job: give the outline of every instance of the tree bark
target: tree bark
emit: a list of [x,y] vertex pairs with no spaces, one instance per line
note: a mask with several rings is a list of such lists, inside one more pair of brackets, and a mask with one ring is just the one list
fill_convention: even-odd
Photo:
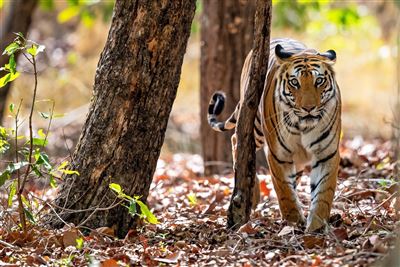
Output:
[[[5,23],[0,27],[0,48],[1,54],[7,46],[9,44],[14,40],[16,36],[14,33],[21,32],[25,37],[31,24],[33,14],[38,2],[37,0],[14,0],[10,2],[10,9],[8,14],[5,19]],[[4,115],[7,108],[6,105],[7,97],[9,93],[12,83],[9,83],[0,89],[0,124],[2,124],[5,116]],[[0,56],[0,67],[1,67],[8,63],[8,57],[4,56]],[[0,78],[6,73],[0,71]],[[18,59],[19,54],[16,54],[15,59]]]
[[[114,13],[108,38],[100,59],[95,77],[94,92],[87,118],[73,157],[73,168],[79,172],[81,176],[67,176],[56,201],[57,205],[68,209],[57,209],[62,219],[76,225],[83,224],[91,228],[102,226],[114,227],[118,236],[123,237],[131,227],[135,226],[135,219],[131,218],[126,208],[120,205],[114,208],[75,213],[68,210],[79,210],[111,207],[117,201],[115,195],[109,190],[109,183],[120,184],[125,193],[131,196],[141,196],[142,201],[146,200],[164,138],[168,120],[179,82],[182,63],[195,10],[195,0],[166,1],[154,0],[136,0],[129,1],[117,0],[114,9]],[[61,226],[60,221],[51,223],[56,227]]]
[[228,221],[227,226],[230,228],[237,228],[245,223],[249,220],[251,211],[253,190],[256,172],[255,173],[256,148],[254,138],[254,122],[264,87],[264,83],[267,75],[270,46],[270,39],[271,17],[272,4],[271,0],[257,0],[256,4],[254,42],[249,84],[247,90],[245,91],[243,103],[240,110],[236,131],[237,139],[237,161],[235,165],[235,185],[228,212]]
[[227,96],[227,101],[225,109],[222,115],[225,119],[234,111],[236,104],[240,98],[240,75],[243,63],[247,54],[250,50],[252,46],[254,18],[254,1],[250,0],[203,0],[203,11],[201,19],[201,78],[200,82],[201,132],[202,153],[205,164],[205,175],[220,173],[227,169],[231,169],[232,163],[231,144],[230,139],[232,132],[223,133],[219,133],[212,130],[207,123],[207,110],[210,98],[213,93],[218,90],[225,92]]

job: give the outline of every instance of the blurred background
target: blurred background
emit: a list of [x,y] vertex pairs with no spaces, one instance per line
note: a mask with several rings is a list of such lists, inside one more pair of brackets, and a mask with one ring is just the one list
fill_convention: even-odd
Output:
[[[397,91],[399,62],[398,55],[400,29],[399,18],[400,1],[378,0],[373,1],[365,0],[353,1],[333,0],[306,1],[302,0],[282,1],[273,1],[273,14],[272,37],[290,37],[301,41],[307,45],[320,51],[334,49],[338,55],[335,69],[342,94],[343,106],[343,136],[348,137],[361,136],[365,139],[380,138],[387,139],[391,138],[393,121],[396,110],[395,104],[398,99]],[[38,99],[43,100],[50,99],[55,101],[55,113],[59,115],[53,123],[49,142],[57,155],[67,154],[66,146],[73,151],[83,125],[91,96],[97,64],[107,37],[114,1],[104,0],[41,0],[34,11],[28,35],[30,39],[46,46],[45,53],[39,57],[39,84]],[[200,86],[201,14],[204,6],[199,0],[183,65],[181,80],[173,108],[162,155],[167,156],[175,152],[201,153],[200,136],[200,113],[207,110],[200,110]],[[24,60],[19,58],[19,69],[23,74],[13,84],[6,103],[17,103],[24,99],[22,106],[27,109],[33,86],[33,76]],[[0,0],[0,30],[4,31],[5,20],[9,14],[13,0]],[[51,102],[41,100],[37,105],[37,111],[48,112]],[[36,128],[45,127],[47,122],[36,115]],[[11,119],[5,118],[3,123],[6,127],[11,125]],[[22,114],[28,114],[27,110],[22,109]]]

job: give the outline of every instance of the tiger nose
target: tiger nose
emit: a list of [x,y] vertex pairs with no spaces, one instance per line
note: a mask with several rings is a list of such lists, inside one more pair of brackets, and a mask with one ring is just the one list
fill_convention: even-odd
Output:
[[311,105],[306,105],[308,106],[303,106],[302,109],[308,112],[311,112],[314,108],[315,110],[315,106]]

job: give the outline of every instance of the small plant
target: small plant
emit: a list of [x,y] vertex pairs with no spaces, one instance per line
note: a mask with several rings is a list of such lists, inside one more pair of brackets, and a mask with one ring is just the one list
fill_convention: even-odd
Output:
[[[120,185],[115,183],[111,183],[108,187],[116,193],[117,193],[117,197],[124,200],[129,204],[128,206],[124,205],[128,210],[129,213],[132,217],[137,216],[142,219],[152,224],[159,224],[158,220],[155,216],[149,209],[146,204],[145,204],[141,201],[139,196],[132,197],[124,193]],[[140,210],[138,213],[137,209],[137,204],[140,208]]]
[[[15,56],[19,52],[30,63],[33,68],[34,81],[33,94],[29,108],[29,118],[28,120],[29,136],[19,135],[20,128],[24,120],[20,119],[21,106],[23,101],[22,98],[17,107],[10,103],[9,108],[14,126],[11,128],[0,127],[0,153],[4,154],[8,152],[12,156],[12,160],[8,161],[6,167],[0,171],[0,186],[3,186],[10,179],[8,194],[8,205],[12,206],[14,197],[16,196],[19,216],[19,224],[26,237],[27,231],[27,218],[31,223],[35,223],[35,217],[32,212],[32,208],[31,204],[26,198],[24,192],[25,185],[30,177],[49,177],[51,187],[56,187],[55,178],[61,176],[58,174],[72,172],[66,169],[68,162],[63,162],[57,169],[52,165],[48,156],[43,150],[48,143],[48,137],[49,131],[54,115],[54,101],[52,101],[52,106],[49,113],[39,112],[40,117],[48,120],[48,124],[46,130],[40,129],[35,134],[33,128],[33,117],[38,86],[38,79],[36,58],[38,54],[44,51],[45,47],[25,38],[20,32],[13,42],[7,46],[3,54],[9,56],[9,63],[0,69],[7,74],[0,78],[0,88],[19,77]],[[23,142],[23,146],[19,144]]]

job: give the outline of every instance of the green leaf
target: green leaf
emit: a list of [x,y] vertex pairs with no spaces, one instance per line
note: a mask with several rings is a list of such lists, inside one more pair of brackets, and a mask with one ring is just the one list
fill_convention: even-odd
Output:
[[23,203],[24,204],[26,204],[24,205],[30,208],[31,206],[30,202],[26,199],[24,195],[21,195],[21,199]]
[[33,138],[32,141],[33,145],[42,146],[46,146],[48,143],[48,141],[43,138]]
[[38,131],[38,135],[42,138],[46,138],[46,133],[45,135],[43,129],[39,129]]
[[81,174],[77,171],[71,170],[61,170],[62,173],[69,175],[75,174],[79,176]]
[[152,212],[148,209],[147,205],[142,202],[143,201],[137,200],[136,199],[136,203],[140,206],[141,214],[145,216],[146,221],[147,221],[152,224],[158,224],[159,222],[158,220]]
[[8,64],[9,66],[8,67],[11,73],[14,74],[16,73],[16,63],[14,54],[12,54],[9,59],[9,64]]
[[57,170],[61,170],[60,171],[64,169],[65,169],[65,167],[70,163],[67,161],[62,162],[58,167]]
[[46,46],[33,44],[32,43],[31,47],[27,48],[26,50],[30,55],[35,56],[40,53],[44,51],[45,47]]
[[16,42],[13,42],[9,44],[5,49],[2,55],[5,55],[6,54],[10,56],[11,55],[15,53],[16,51],[20,49],[19,43],[18,45]]
[[32,170],[36,175],[38,177],[43,177],[43,175],[38,168],[39,165],[33,164],[32,166]]
[[5,181],[9,179],[10,177],[10,172],[6,170],[0,174],[0,188],[3,184],[4,186]]
[[187,197],[189,201],[190,205],[194,206],[197,205],[197,199],[195,194],[191,193],[187,195]]
[[9,109],[11,113],[13,113],[15,108],[15,104],[11,103],[9,106]]
[[111,183],[110,185],[109,183],[109,188],[113,190],[114,191],[119,194],[122,193],[122,189],[120,185],[115,183]]
[[133,216],[137,215],[137,210],[136,201],[133,199],[129,201],[129,205],[130,204],[128,208],[127,206],[129,214],[131,214],[131,216]]
[[0,139],[0,153],[3,154],[10,148],[10,145],[8,141],[3,139],[1,139],[2,138],[4,137],[0,136],[1,137]]
[[40,165],[44,165],[44,167],[48,170],[52,170],[53,168],[51,164],[50,165],[50,161],[49,158],[47,154],[43,152],[40,152],[36,160],[35,164]]
[[38,45],[40,46],[33,44],[32,45],[32,46],[26,49],[26,53],[27,52],[33,56],[37,56],[36,55],[43,52],[45,47],[44,45]]
[[17,180],[13,180],[15,181],[11,184],[10,188],[10,192],[8,196],[8,206],[11,207],[12,205],[12,200],[16,193],[17,189]]
[[29,210],[24,208],[24,211],[26,216],[31,223],[35,224],[36,222],[36,221],[33,215]]
[[70,6],[65,9],[58,14],[57,19],[59,23],[64,23],[70,20],[78,15],[79,15],[80,11],[80,7],[78,6]]
[[53,175],[50,175],[49,181],[50,179],[50,185],[52,188],[56,188],[57,187],[57,183],[56,180],[55,180]]
[[11,163],[8,165],[6,170],[9,171],[10,174],[16,171],[17,170],[18,170],[29,164],[29,162],[25,161],[20,161],[22,162],[15,163]]
[[84,242],[83,238],[81,237],[80,237],[76,239],[76,248],[79,250],[83,248]]
[[0,79],[0,88],[5,86],[8,83],[14,80],[19,77],[20,73],[18,72],[13,73],[15,74],[11,73],[8,73],[4,76],[1,78]]

